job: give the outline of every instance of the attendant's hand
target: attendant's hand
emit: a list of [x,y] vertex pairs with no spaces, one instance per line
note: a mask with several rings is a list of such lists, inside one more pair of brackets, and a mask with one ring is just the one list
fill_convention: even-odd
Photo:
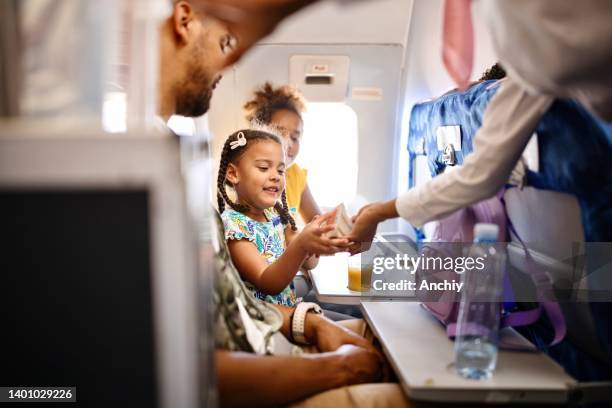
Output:
[[226,61],[226,66],[231,65],[240,59],[244,53],[248,50],[259,40],[273,32],[277,26],[283,19],[302,8],[317,0],[192,0],[195,6],[207,14],[216,18],[225,23],[228,28],[237,40],[237,45]]
[[376,215],[376,211],[375,206],[378,204],[369,204],[361,209],[352,219],[353,226],[351,232],[348,237],[349,240],[353,242],[349,249],[352,255],[368,250],[371,246],[371,243],[376,233],[378,225],[378,221]]
[[377,229],[379,223],[388,219],[399,217],[395,205],[395,200],[389,201],[370,204],[365,206],[352,218],[353,226],[351,232],[348,236],[348,240],[353,242],[350,247],[350,251],[352,255],[368,250],[371,246],[372,241],[376,233]]
[[339,252],[346,251],[350,243],[346,238],[331,238],[327,237],[327,233],[335,229],[336,225],[334,224],[335,216],[335,210],[320,216],[317,216],[309,223],[305,227],[294,239],[297,243],[307,254],[326,255],[331,255]]

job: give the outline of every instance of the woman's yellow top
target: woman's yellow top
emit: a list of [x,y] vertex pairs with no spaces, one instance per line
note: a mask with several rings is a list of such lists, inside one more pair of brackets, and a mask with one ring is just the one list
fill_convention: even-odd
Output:
[[292,164],[286,171],[286,186],[285,188],[288,206],[290,211],[295,217],[299,212],[301,201],[301,196],[306,187],[307,177],[307,170],[302,168],[296,164]]

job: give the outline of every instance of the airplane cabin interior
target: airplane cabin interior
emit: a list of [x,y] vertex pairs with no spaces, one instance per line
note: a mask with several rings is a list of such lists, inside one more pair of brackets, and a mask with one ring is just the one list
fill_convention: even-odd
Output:
[[468,407],[500,406],[603,407],[612,405],[612,160],[612,3],[606,0],[264,0],[244,2],[236,0],[3,0],[0,4],[0,221],[3,227],[0,308],[3,323],[0,405],[21,402],[90,407],[327,406]]

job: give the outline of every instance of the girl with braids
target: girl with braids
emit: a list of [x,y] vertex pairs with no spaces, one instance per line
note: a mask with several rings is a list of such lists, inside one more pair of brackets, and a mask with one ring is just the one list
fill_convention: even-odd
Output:
[[311,193],[307,183],[307,171],[293,162],[299,153],[303,127],[303,123],[301,115],[305,109],[305,101],[297,90],[287,85],[275,87],[269,82],[265,84],[255,91],[253,99],[247,102],[244,106],[247,121],[259,123],[276,128],[282,135],[287,146],[286,194],[290,211],[294,214],[299,213],[305,222],[309,222],[321,212]]
[[[217,195],[219,210],[222,215],[228,248],[232,259],[243,280],[256,297],[271,303],[293,307],[297,300],[292,280],[301,267],[311,269],[318,263],[316,255],[337,253],[348,246],[346,239],[329,239],[325,234],[335,228],[333,212],[317,217],[298,233],[293,219],[288,210],[284,189],[285,185],[285,158],[282,143],[278,136],[264,131],[251,129],[239,131],[229,136],[224,145],[221,156],[217,186]],[[232,201],[225,189],[229,186],[235,191],[236,201]]]

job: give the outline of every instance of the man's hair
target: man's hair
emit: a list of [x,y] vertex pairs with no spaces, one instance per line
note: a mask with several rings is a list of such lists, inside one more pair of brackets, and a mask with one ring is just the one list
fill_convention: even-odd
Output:
[[497,62],[493,66],[483,73],[481,78],[479,79],[480,81],[489,80],[498,80],[503,78],[506,76],[506,72],[500,64],[501,63]]
[[305,109],[305,101],[297,89],[288,85],[274,87],[271,82],[265,82],[262,86],[254,91],[254,98],[245,103],[244,107],[247,121],[252,122],[254,121],[265,124],[270,124],[272,116],[276,111],[284,109],[288,110],[297,114],[300,118]]
[[[236,163],[245,152],[256,143],[264,141],[271,141],[277,143],[282,146],[282,141],[278,135],[263,130],[251,129],[244,129],[236,132],[230,135],[225,142],[221,154],[217,184],[217,200],[219,212],[223,213],[226,204],[238,212],[244,213],[249,210],[248,206],[236,203],[231,200],[228,195],[225,187],[232,184],[226,178],[227,168],[230,163]],[[276,202],[274,208],[280,216],[281,221],[283,225],[290,224],[292,230],[297,232],[295,221],[289,212],[285,191],[283,191],[281,197],[281,202]],[[240,138],[246,139],[246,144],[242,145],[239,144],[232,149],[232,144],[238,142]]]

